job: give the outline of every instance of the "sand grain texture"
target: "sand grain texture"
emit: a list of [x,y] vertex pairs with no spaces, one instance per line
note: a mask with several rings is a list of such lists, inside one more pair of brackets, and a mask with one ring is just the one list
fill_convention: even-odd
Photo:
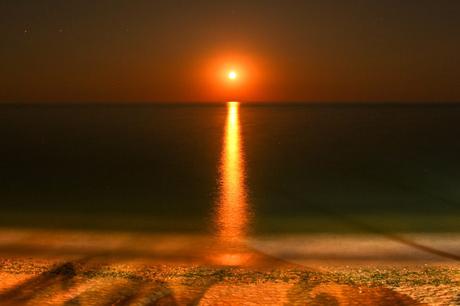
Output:
[[[395,256],[379,261],[378,250],[369,255],[373,259],[362,263],[352,257],[353,251],[348,252],[344,245],[353,245],[353,236],[343,237],[341,245],[324,236],[269,237],[254,239],[247,244],[227,248],[212,242],[212,238],[199,235],[169,235],[128,233],[22,230],[2,230],[0,246],[0,305],[259,305],[458,305],[460,300],[460,266],[456,261],[431,254],[423,254],[418,251],[403,256],[407,246],[399,246],[390,241],[385,245],[379,246],[386,256],[393,251]],[[451,238],[437,239],[433,246],[454,252]],[[356,245],[374,244],[362,237],[354,237]],[[320,250],[334,255],[321,260]],[[429,237],[417,237],[429,242]]]

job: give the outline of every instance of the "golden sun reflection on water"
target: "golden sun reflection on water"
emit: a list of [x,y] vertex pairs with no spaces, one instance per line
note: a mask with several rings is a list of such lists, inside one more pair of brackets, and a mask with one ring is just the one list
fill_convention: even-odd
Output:
[[239,114],[239,102],[227,102],[227,114],[221,159],[219,170],[220,192],[217,207],[216,219],[217,235],[218,242],[222,251],[217,255],[217,260],[220,264],[237,265],[246,260],[248,255],[244,249],[245,240],[247,236],[248,224],[249,218],[247,188],[245,180],[246,174],[243,149],[240,129]]

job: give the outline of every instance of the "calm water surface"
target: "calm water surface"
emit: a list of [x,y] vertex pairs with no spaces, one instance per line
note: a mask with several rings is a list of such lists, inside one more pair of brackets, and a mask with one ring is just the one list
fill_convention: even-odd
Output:
[[224,240],[236,240],[249,234],[296,232],[358,232],[378,231],[459,232],[460,225],[460,106],[403,106],[265,105],[225,104],[214,105],[52,106],[0,106],[0,204],[0,221],[2,226],[72,227],[177,231],[215,231]]

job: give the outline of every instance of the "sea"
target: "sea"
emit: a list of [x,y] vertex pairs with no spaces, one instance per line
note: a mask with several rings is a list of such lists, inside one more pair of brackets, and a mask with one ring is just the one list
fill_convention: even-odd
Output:
[[63,102],[54,104],[0,104],[0,227],[21,228],[119,230],[178,233],[208,233],[219,232],[225,235],[258,235],[292,233],[460,232],[460,104],[317,104],[299,103],[255,104],[248,103],[100,104],[71,104]]

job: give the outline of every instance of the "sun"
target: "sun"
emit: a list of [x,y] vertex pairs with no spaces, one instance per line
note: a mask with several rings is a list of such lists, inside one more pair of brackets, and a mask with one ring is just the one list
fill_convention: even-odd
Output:
[[232,80],[236,80],[238,76],[237,72],[232,70],[233,71],[229,71],[228,74],[228,79]]

